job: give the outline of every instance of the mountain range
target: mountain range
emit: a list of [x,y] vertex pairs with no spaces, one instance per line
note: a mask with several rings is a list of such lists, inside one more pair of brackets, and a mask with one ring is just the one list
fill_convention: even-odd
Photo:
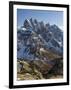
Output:
[[[32,19],[33,18],[29,19],[25,19],[24,23],[23,24],[19,29],[18,27],[17,34],[17,58],[23,60],[21,59],[30,60],[34,60],[45,59],[43,58],[48,59],[53,59],[48,55],[52,55],[53,58],[55,54],[56,56],[54,57],[58,56],[56,57],[61,56],[63,56],[63,32],[58,26],[54,24],[55,25],[50,25],[50,23],[44,24],[44,23],[43,21],[39,22],[38,21],[37,19]],[[47,52],[47,55],[46,56],[42,54],[46,54]]]

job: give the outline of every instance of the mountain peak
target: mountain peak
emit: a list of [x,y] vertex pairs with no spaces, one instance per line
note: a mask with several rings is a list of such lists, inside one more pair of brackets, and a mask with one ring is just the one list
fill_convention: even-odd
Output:
[[24,27],[27,29],[28,29],[32,26],[30,20],[29,19],[25,19],[24,23]]
[[[43,48],[47,49],[45,50],[50,49],[48,50],[57,54],[62,55],[63,53],[63,32],[62,34],[61,29],[59,29],[57,25],[53,24],[55,25],[50,25],[49,23],[45,24],[44,23],[43,21],[40,22],[39,23],[37,19],[33,19],[31,17],[29,21],[29,19],[25,19],[24,24],[18,31],[17,33],[19,34],[17,34],[18,40],[19,41],[21,42],[17,42],[18,47],[22,48],[17,50],[19,50],[18,52],[18,58],[20,57],[25,58],[23,57],[28,58],[29,58],[33,60],[34,59],[39,57],[39,55],[35,55],[37,54],[35,53],[40,51],[40,47]],[[21,56],[19,54],[22,53]],[[26,53],[27,57],[25,55]]]

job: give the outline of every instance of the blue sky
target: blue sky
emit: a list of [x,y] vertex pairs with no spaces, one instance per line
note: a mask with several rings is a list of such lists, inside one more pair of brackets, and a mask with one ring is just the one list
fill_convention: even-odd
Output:
[[19,27],[23,25],[25,19],[31,19],[29,18],[37,19],[39,22],[42,21],[45,23],[50,23],[51,25],[55,24],[61,28],[62,30],[63,28],[63,11],[54,11],[42,10],[38,10],[24,9],[17,9],[17,26]]

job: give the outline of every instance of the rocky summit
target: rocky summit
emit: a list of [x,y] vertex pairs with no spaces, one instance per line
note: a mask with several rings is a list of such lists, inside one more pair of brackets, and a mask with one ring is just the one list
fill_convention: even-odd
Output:
[[44,23],[43,21],[39,22],[35,19],[32,19],[32,17],[30,20],[26,19],[23,24],[19,29],[18,27],[17,34],[17,71],[18,75],[17,73],[18,80],[24,80],[31,79],[29,80],[36,79],[46,79],[53,78],[62,77],[63,73],[63,31],[56,25],[50,25],[49,23],[45,24]]

